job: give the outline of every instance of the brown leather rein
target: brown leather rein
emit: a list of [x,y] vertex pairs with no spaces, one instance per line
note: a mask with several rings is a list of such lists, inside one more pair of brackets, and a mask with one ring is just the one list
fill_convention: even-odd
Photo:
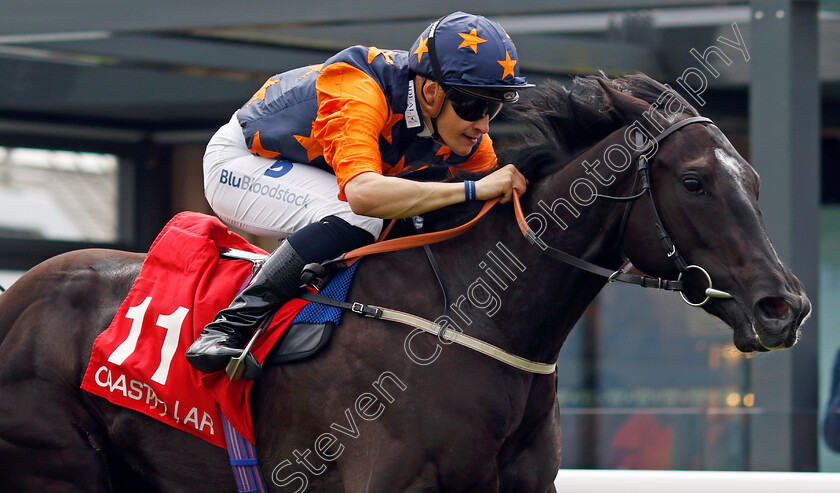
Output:
[[[475,217],[466,223],[452,229],[381,241],[352,250],[330,263],[341,262],[348,267],[365,256],[377,253],[389,252],[423,246],[441,242],[456,237],[472,228],[501,198],[498,197],[487,201]],[[389,229],[384,234],[388,233]]]
[[[548,255],[572,266],[606,278],[609,283],[622,282],[646,287],[679,292],[683,300],[688,304],[694,306],[702,306],[713,298],[731,298],[731,294],[713,288],[711,278],[706,270],[696,265],[688,265],[682,258],[664,227],[658,213],[652,194],[648,163],[651,156],[643,156],[638,150],[633,159],[638,167],[632,195],[624,197],[613,197],[598,194],[598,198],[628,203],[622,221],[622,231],[631,205],[636,199],[647,196],[654,211],[654,223],[659,232],[660,240],[668,258],[674,262],[681,275],[676,280],[654,277],[627,272],[623,267],[617,270],[607,269],[554,248],[544,242],[531,230],[523,213],[518,193],[514,189],[512,200],[519,229],[530,244],[538,247],[541,253]],[[367,255],[429,245],[453,238],[471,229],[501,198],[497,197],[486,202],[478,214],[470,221],[460,226],[448,230],[381,241],[351,251],[326,264],[340,266],[349,266]],[[688,300],[683,292],[684,288],[682,278],[690,269],[695,269],[705,276],[709,286],[705,291],[706,298],[697,304]],[[657,144],[676,131],[690,124],[710,124],[714,122],[704,117],[691,117],[672,124],[653,139]],[[641,191],[636,193],[636,186],[641,183]]]
[[[629,273],[623,268],[614,271],[591,263],[547,245],[531,230],[523,213],[518,193],[514,189],[512,199],[518,227],[528,242],[539,248],[540,252],[575,267],[607,278],[608,283],[623,282],[679,292],[685,302],[693,306],[701,306],[713,298],[732,298],[730,294],[713,288],[710,276],[701,266],[686,265],[664,228],[653,200],[648,171],[648,157],[642,158],[638,154],[634,157],[638,167],[632,195],[624,197],[597,196],[605,199],[628,203],[622,221],[622,230],[631,205],[636,199],[646,196],[650,199],[654,212],[654,222],[660,232],[660,239],[666,251],[667,257],[674,261],[680,272],[679,279],[671,280]],[[540,374],[549,374],[555,371],[557,363],[539,363],[519,357],[478,339],[457,332],[448,337],[446,326],[398,311],[379,307],[333,300],[305,290],[301,298],[349,310],[363,316],[402,323],[470,348],[524,371]],[[390,231],[391,223],[377,242],[351,251],[325,264],[339,267],[351,265],[366,255],[429,245],[453,238],[471,229],[501,198],[496,198],[486,202],[478,214],[470,221],[460,226],[448,230],[388,240],[381,239]],[[706,276],[709,286],[705,291],[706,298],[702,302],[692,303],[684,295],[681,277],[690,269],[697,269]],[[673,124],[653,139],[657,143],[680,128],[693,123],[713,123],[709,119],[702,117],[692,117]],[[640,192],[634,193],[638,182],[643,186]]]
[[[556,249],[544,243],[529,227],[522,209],[519,194],[514,189],[512,201],[517,224],[524,237],[533,245],[538,246],[542,252],[577,268],[608,278],[608,282],[623,282],[665,290],[682,291],[683,282],[633,274],[619,270],[615,271],[601,267]],[[387,240],[383,239],[372,244],[352,250],[337,258],[326,263],[331,266],[344,267],[352,265],[364,256],[425,246],[448,240],[458,236],[469,230],[500,201],[501,196],[487,201],[473,219],[457,227],[446,230]],[[385,230],[380,238],[385,238],[393,225],[392,221]]]

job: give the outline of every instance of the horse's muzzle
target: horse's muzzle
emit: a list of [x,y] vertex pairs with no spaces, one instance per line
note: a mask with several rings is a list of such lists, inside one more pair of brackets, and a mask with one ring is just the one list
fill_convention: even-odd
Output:
[[799,335],[799,328],[811,312],[811,303],[805,294],[788,293],[782,296],[762,296],[754,303],[752,311],[753,319],[753,328],[758,346],[755,350],[766,351],[791,347],[797,342]]

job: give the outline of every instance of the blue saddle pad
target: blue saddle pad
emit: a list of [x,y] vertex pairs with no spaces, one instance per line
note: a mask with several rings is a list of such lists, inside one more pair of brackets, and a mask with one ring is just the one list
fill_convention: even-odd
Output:
[[[344,310],[315,302],[309,302],[296,317],[279,342],[269,355],[265,363],[267,365],[275,365],[289,363],[306,359],[316,354],[329,342],[333,330],[339,323]],[[346,301],[347,294],[358,264],[356,263],[351,266],[336,273],[325,288],[321,290],[320,294],[338,301]]]
[[[314,302],[311,302],[304,307],[292,323],[292,324],[301,323],[319,323],[332,322],[337,326],[344,310],[337,307],[329,306]],[[326,297],[339,301],[346,301],[346,297],[354,275],[359,263],[357,262],[349,267],[337,272],[326,287],[321,290],[320,294]]]

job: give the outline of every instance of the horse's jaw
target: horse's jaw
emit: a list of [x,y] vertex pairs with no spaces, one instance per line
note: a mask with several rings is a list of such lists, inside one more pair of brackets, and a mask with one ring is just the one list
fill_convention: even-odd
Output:
[[811,306],[807,298],[801,299],[801,309],[794,311],[789,311],[783,315],[775,312],[768,313],[768,308],[762,306],[768,302],[762,301],[749,308],[737,298],[714,300],[702,308],[706,311],[726,324],[733,330],[733,343],[738,350],[745,353],[758,352],[764,352],[792,347],[797,343],[801,334],[800,327],[810,315]]

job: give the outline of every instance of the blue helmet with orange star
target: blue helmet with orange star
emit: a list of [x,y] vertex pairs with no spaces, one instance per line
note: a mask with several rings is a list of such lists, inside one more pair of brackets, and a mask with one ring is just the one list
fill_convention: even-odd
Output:
[[512,41],[500,25],[482,16],[458,11],[435,21],[416,39],[409,52],[409,68],[415,73],[475,97],[501,102],[515,102],[518,98],[517,90],[535,86],[519,75],[518,54]]

